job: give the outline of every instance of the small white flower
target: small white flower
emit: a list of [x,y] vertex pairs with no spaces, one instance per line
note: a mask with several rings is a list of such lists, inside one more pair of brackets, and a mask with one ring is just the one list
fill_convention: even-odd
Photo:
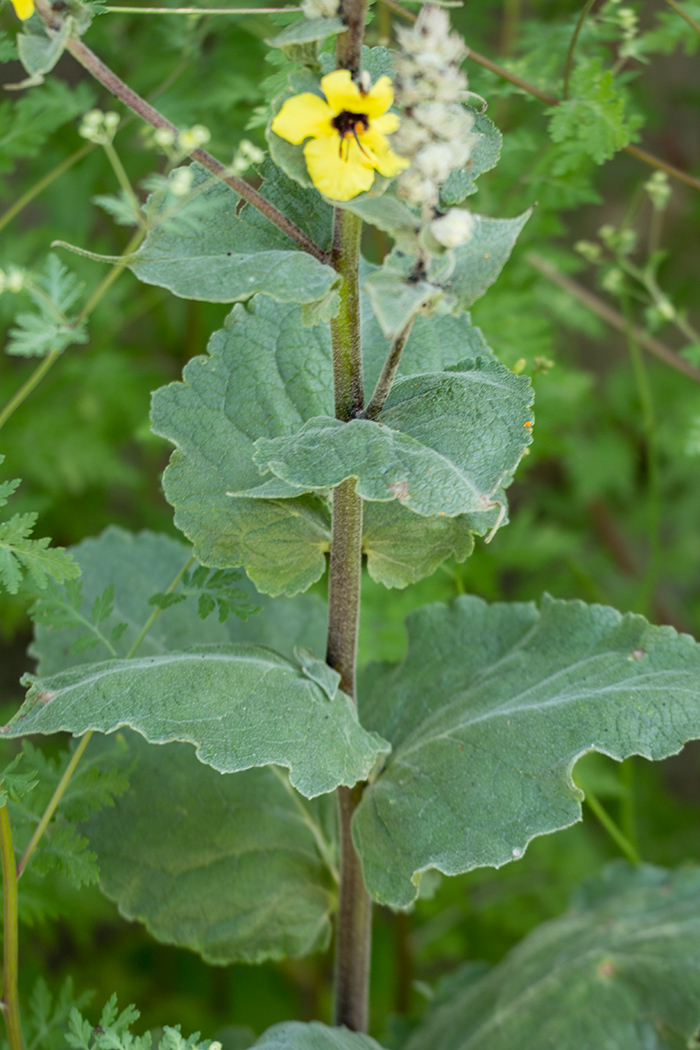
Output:
[[191,169],[187,167],[181,167],[172,172],[170,178],[169,187],[170,193],[177,197],[184,197],[190,192],[193,179],[193,175]]
[[154,134],[154,141],[159,147],[166,148],[170,147],[175,144],[176,137],[175,132],[169,128],[158,128]]
[[211,136],[209,131],[205,126],[198,124],[181,132],[178,137],[177,142],[179,147],[185,151],[190,152],[195,149],[200,148],[208,142]]
[[430,231],[437,242],[447,249],[457,248],[472,239],[476,226],[476,221],[471,212],[461,208],[451,208],[443,215],[431,222]]

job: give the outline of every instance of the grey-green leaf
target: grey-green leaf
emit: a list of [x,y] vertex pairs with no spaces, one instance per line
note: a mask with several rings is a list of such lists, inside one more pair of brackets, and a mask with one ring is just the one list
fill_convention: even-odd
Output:
[[357,492],[366,500],[387,501],[397,499],[417,514],[454,516],[481,512],[493,506],[493,498],[504,480],[512,474],[531,438],[527,425],[532,397],[528,380],[507,370],[491,357],[470,362],[463,371],[411,376],[397,379],[383,410],[374,421],[357,419],[344,424],[328,416],[309,420],[295,435],[257,441],[254,461],[291,485],[317,490],[333,487],[349,477],[357,477]]
[[327,947],[335,893],[332,878],[321,853],[333,856],[333,844],[326,840],[331,795],[308,804],[290,788],[283,773],[273,767],[224,776],[198,762],[189,747],[178,743],[155,748],[129,733],[129,753],[137,759],[128,790],[111,809],[103,809],[80,828],[99,859],[102,892],[117,903],[124,917],[141,921],[158,940],[192,949],[212,964],[228,964],[235,961],[258,963],[270,958],[305,955]]
[[377,320],[386,339],[392,341],[398,336],[421,309],[432,306],[439,301],[443,293],[437,285],[424,280],[412,281],[395,272],[387,266],[383,266],[370,275],[364,283],[364,288],[370,300]]
[[23,89],[43,83],[44,76],[53,69],[63,53],[67,42],[75,28],[75,20],[70,16],[63,21],[60,29],[56,30],[48,27],[38,19],[25,23],[21,32],[16,39],[17,48],[20,60],[29,76],[19,83],[3,85],[8,89]]
[[365,505],[363,517],[363,551],[367,556],[367,570],[373,579],[389,588],[402,588],[432,574],[445,559],[452,557],[459,563],[463,562],[474,550],[474,532],[485,531],[495,523],[496,512],[484,513],[484,526],[480,530],[476,525],[475,516],[442,517],[436,516],[425,518],[406,509],[397,499],[389,503],[371,502]]
[[285,1022],[269,1028],[253,1046],[262,1050],[381,1050],[378,1043],[369,1036],[351,1031],[346,1028],[332,1028],[317,1022],[304,1023],[298,1022]]
[[620,863],[610,866],[602,877],[581,888],[567,914],[536,929],[485,976],[470,983],[432,1010],[405,1045],[405,1050],[502,1050],[544,1050],[550,1048],[585,1050],[676,1050],[696,1044],[700,1018],[700,871],[694,867],[671,872],[648,866],[633,870]]
[[618,760],[634,753],[656,760],[678,751],[686,741],[700,736],[700,644],[668,627],[653,627],[638,615],[622,616],[613,609],[545,598],[540,612],[532,603],[490,604],[465,596],[450,606],[432,605],[408,618],[409,650],[402,664],[366,671],[360,709],[363,723],[391,741],[394,749],[384,771],[364,795],[354,821],[354,834],[370,892],[379,901],[404,908],[416,897],[421,873],[432,867],[451,875],[484,866],[498,867],[522,856],[531,838],[564,828],[580,819],[582,794],[570,776],[576,760],[587,751],[601,751]]
[[39,680],[27,675],[23,681],[31,687],[22,707],[2,732],[10,737],[66,731],[78,736],[91,729],[107,734],[125,725],[135,729],[151,743],[188,742],[195,745],[199,760],[224,774],[273,763],[290,769],[290,782],[308,797],[332,791],[341,783],[351,785],[368,776],[377,759],[389,747],[383,739],[359,726],[352,702],[340,691],[332,698],[292,662],[262,646],[244,643],[214,646],[206,645],[161,655],[110,660],[79,666]]
[[483,113],[475,113],[474,123],[472,133],[476,135],[477,139],[471,153],[470,159],[465,169],[451,173],[440,191],[441,205],[448,206],[458,204],[477,191],[476,180],[478,176],[494,168],[500,157],[502,138],[501,134],[491,120]]
[[455,313],[468,308],[494,283],[509,258],[518,236],[532,212],[531,208],[513,219],[493,219],[475,215],[477,221],[473,238],[465,245],[454,250],[454,268],[449,276],[443,279],[438,277],[432,278],[429,271],[429,279],[441,286],[451,302]]
[[308,415],[328,411],[332,403],[329,333],[325,325],[306,330],[301,323],[298,308],[273,304],[259,297],[247,307],[235,306],[225,328],[213,334],[208,347],[211,356],[195,358],[185,368],[183,380],[155,391],[152,412],[153,430],[178,446],[164,475],[165,496],[175,508],[175,523],[193,541],[197,558],[205,564],[221,568],[243,565],[258,589],[270,594],[294,594],[309,587],[325,570],[325,553],[329,546],[329,512],[324,500],[312,494],[291,499],[236,499],[227,494],[253,488],[262,480],[253,461],[253,443],[259,436],[276,436],[296,431]]
[[[70,550],[82,573],[83,592],[79,612],[88,618],[94,602],[110,585],[114,587],[113,612],[99,627],[108,640],[118,625],[125,624],[123,632],[111,643],[119,657],[125,657],[154,609],[147,604],[152,595],[165,592],[186,564],[191,554],[191,547],[171,537],[146,531],[134,534],[116,526],[109,526],[99,537],[86,539]],[[271,647],[291,659],[297,646],[307,648],[319,654],[325,650],[326,604],[315,594],[272,600],[258,593],[243,575],[237,586],[263,611],[244,622],[231,615],[222,625],[216,616],[202,621],[197,612],[197,599],[192,598],[161,611],[139,647],[139,655],[158,655],[195,644],[218,644],[230,642],[252,642]],[[76,665],[90,663],[109,654],[104,647],[75,652],[72,645],[85,631],[80,626],[56,629],[37,623],[30,653],[38,662],[37,672],[44,677]]]
[[[207,208],[194,227],[173,229],[166,221],[152,229],[129,265],[136,276],[145,283],[164,287],[183,298],[224,303],[246,301],[256,293],[268,295],[280,302],[313,303],[326,298],[341,282],[336,272],[301,249],[269,221],[249,208],[240,209],[241,199],[235,192],[198,165],[193,165],[193,192],[198,191]],[[163,212],[155,218],[167,218]]]

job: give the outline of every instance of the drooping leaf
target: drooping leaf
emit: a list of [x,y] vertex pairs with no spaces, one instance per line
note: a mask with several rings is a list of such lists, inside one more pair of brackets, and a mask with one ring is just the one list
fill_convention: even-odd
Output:
[[354,822],[355,842],[362,858],[368,888],[376,899],[403,908],[415,898],[421,873],[432,867],[449,875],[484,866],[498,867],[521,856],[532,837],[564,828],[580,819],[582,794],[570,776],[577,758],[594,749],[619,760],[633,753],[657,760],[678,751],[687,740],[700,736],[700,644],[668,627],[651,627],[641,616],[622,615],[606,607],[544,599],[540,613],[532,603],[493,604],[470,597],[458,599],[451,607],[434,604],[408,618],[409,652],[399,666],[383,666],[367,672],[360,707],[363,723],[391,741],[394,749],[384,771],[365,793]]
[[515,1045],[521,1050],[575,1047],[579,1050],[639,1050],[646,1046],[655,1050],[679,1050],[696,1042],[700,1019],[700,871],[694,867],[671,871],[645,866],[635,870],[621,863],[609,866],[602,877],[582,886],[567,914],[536,929],[485,976],[473,981],[434,1009],[405,1044],[405,1050],[509,1050]]
[[137,277],[145,283],[166,287],[180,297],[221,303],[247,301],[256,293],[268,295],[280,302],[314,303],[326,299],[339,284],[338,274],[299,247],[268,220],[250,208],[241,208],[241,198],[231,189],[195,163],[192,167],[193,175],[192,191],[199,191],[209,206],[196,227],[174,232],[166,226],[155,226],[129,264]]
[[[112,610],[100,627],[119,657],[125,657],[154,610],[148,600],[155,594],[164,593],[182,571],[191,553],[189,546],[173,538],[148,532],[130,533],[116,526],[109,526],[99,537],[86,539],[70,550],[82,573],[83,589],[76,604],[63,595],[63,602],[72,612],[67,621],[41,617],[35,625],[35,638],[29,652],[38,662],[38,673],[47,676],[76,665],[95,661],[96,651],[75,652],[73,643],[85,633],[85,626],[95,602],[109,587],[113,587]],[[248,594],[251,604],[264,607],[262,612],[245,622],[229,617],[224,623],[214,616],[204,621],[199,617],[197,596],[162,610],[139,647],[139,654],[157,655],[193,644],[217,644],[234,641],[253,642],[271,647],[291,658],[297,645],[322,654],[325,641],[325,606],[319,597],[311,595],[272,601],[258,594],[249,582],[243,579],[237,585]],[[112,633],[122,624],[127,624],[116,639]],[[106,656],[108,651],[104,647],[97,655]],[[84,620],[75,622],[75,614]]]
[[334,906],[334,889],[318,843],[332,859],[334,846],[325,839],[334,801],[332,795],[307,804],[286,782],[285,774],[271,767],[224,776],[197,762],[190,748],[178,743],[155,748],[129,733],[129,750],[137,759],[128,790],[113,809],[99,813],[81,828],[98,858],[103,892],[117,903],[124,917],[141,921],[158,940],[190,948],[212,964],[228,964],[237,960],[257,963],[269,958],[303,955],[326,948],[330,935],[330,915]]
[[480,175],[494,168],[499,160],[502,141],[501,133],[489,118],[484,113],[475,113],[472,133],[477,136],[477,140],[471,152],[470,159],[465,169],[452,172],[442,187],[440,195],[441,205],[448,206],[458,204],[477,191],[476,180]]
[[483,527],[478,526],[474,515],[451,517],[434,516],[427,518],[412,513],[397,500],[386,503],[375,502],[366,504],[363,514],[363,551],[367,556],[368,570],[371,577],[386,587],[402,588],[432,574],[445,559],[452,557],[459,563],[463,562],[474,550],[474,532],[486,532],[495,522],[494,511],[483,513]]
[[337,485],[349,477],[357,478],[357,492],[366,500],[386,501],[397,499],[417,514],[455,516],[487,510],[505,478],[511,476],[531,438],[527,425],[532,397],[527,380],[508,371],[492,358],[468,362],[462,370],[398,378],[383,409],[374,421],[356,419],[345,424],[331,417],[312,418],[294,435],[256,441],[255,463],[291,485],[320,491]]
[[360,727],[351,701],[340,691],[331,696],[305,673],[304,669],[269,649],[253,644],[225,644],[217,646],[203,645],[161,655],[109,660],[78,666],[41,679],[26,675],[22,682],[30,687],[24,705],[2,732],[9,737],[66,731],[80,736],[88,730],[109,733],[124,725],[135,729],[153,744],[180,741],[195,744],[200,761],[222,772],[233,772],[273,763],[289,768],[291,783],[308,797],[334,790],[340,783],[352,784],[368,776],[379,755],[386,752],[387,742]]

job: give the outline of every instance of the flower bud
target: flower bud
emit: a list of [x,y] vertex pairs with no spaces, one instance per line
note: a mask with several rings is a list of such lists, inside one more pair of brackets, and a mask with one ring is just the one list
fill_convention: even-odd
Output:
[[25,275],[18,267],[11,267],[6,274],[6,287],[8,291],[15,293],[21,292],[25,285]]
[[302,0],[301,7],[302,12],[307,19],[311,19],[323,17],[332,17],[337,15],[340,5],[339,0]]
[[154,134],[154,140],[157,145],[163,148],[167,148],[174,145],[176,138],[175,132],[169,128],[157,128]]
[[476,221],[471,212],[461,208],[450,208],[445,214],[433,220],[430,225],[430,230],[436,241],[444,247],[450,249],[458,247],[472,239],[476,226]]
[[171,194],[177,197],[185,197],[190,192],[193,179],[193,174],[191,168],[187,167],[181,167],[173,171],[170,176],[169,187]]
[[662,171],[655,171],[644,185],[644,187],[651,201],[654,208],[658,210],[665,210],[671,195],[671,189],[669,183],[667,174]]
[[177,140],[178,146],[186,152],[190,152],[205,145],[209,140],[211,136],[209,130],[201,124],[197,124],[185,130],[180,133]]

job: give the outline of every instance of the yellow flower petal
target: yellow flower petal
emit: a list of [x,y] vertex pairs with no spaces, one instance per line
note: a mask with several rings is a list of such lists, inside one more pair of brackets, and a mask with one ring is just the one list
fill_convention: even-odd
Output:
[[400,124],[400,119],[397,113],[387,113],[375,118],[371,122],[371,130],[379,132],[385,135],[391,134],[397,130]]
[[[338,136],[331,123],[334,114],[328,104],[317,95],[307,92],[295,96],[285,101],[280,110],[273,120],[271,126],[272,131],[282,138],[294,144],[300,144],[309,136],[317,137]],[[21,2],[32,2],[32,0],[21,0]]]
[[33,0],[12,0],[15,11],[19,19],[26,20],[34,13],[35,8]]
[[382,75],[363,98],[364,109],[361,111],[366,113],[371,120],[381,116],[391,107],[394,101],[394,94],[391,80],[388,76]]
[[370,188],[374,180],[374,170],[369,161],[361,152],[354,140],[346,139],[342,146],[342,157],[340,153],[340,138],[336,136],[332,138],[316,138],[306,144],[304,150],[308,171],[313,183],[321,193],[333,200],[346,201]]
[[335,116],[344,111],[355,113],[366,113],[366,102],[370,96],[363,96],[358,87],[352,80],[350,71],[346,69],[339,69],[328,74],[321,79],[321,87]]
[[376,168],[380,174],[386,177],[392,177],[410,166],[409,160],[394,153],[389,146],[388,142],[384,135],[373,129],[377,122],[373,121],[373,127],[362,135],[360,139],[362,146],[372,153]]

